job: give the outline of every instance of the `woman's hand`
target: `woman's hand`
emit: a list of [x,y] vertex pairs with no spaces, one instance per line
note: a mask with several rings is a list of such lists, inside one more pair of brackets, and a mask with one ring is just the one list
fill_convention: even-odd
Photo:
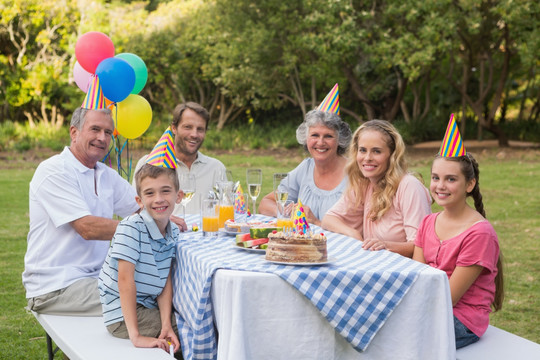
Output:
[[373,238],[369,239],[364,239],[362,246],[363,250],[370,250],[375,251],[387,249],[386,242],[382,240],[376,238]]
[[[310,208],[306,205],[302,205],[307,219],[308,223],[313,224],[319,226],[321,225],[321,221],[314,215]],[[295,204],[295,208],[296,206],[298,204]]]

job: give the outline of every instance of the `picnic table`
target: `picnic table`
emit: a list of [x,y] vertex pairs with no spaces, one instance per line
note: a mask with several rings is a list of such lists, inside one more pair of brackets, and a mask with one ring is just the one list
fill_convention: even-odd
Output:
[[[371,359],[391,358],[430,359],[456,359],[453,331],[452,305],[446,273],[387,251],[364,251],[357,240],[342,235],[324,231],[328,239],[329,264],[315,266],[297,266],[276,264],[265,260],[263,254],[239,249],[234,243],[234,237],[226,234],[215,237],[203,237],[201,232],[182,234],[177,246],[177,260],[173,272],[174,304],[184,357],[188,359]],[[198,222],[198,216],[187,216],[188,223]],[[313,227],[313,231],[320,232],[321,228]]]

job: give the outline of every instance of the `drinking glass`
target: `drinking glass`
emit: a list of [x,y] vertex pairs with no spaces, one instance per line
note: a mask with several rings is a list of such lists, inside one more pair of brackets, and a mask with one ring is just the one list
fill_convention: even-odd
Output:
[[288,180],[287,173],[275,173],[273,177],[273,186],[276,202],[279,209],[279,203],[283,204],[288,198]]
[[202,216],[202,224],[203,236],[217,236],[219,228],[218,222],[219,214],[219,201],[214,199],[204,199],[202,202],[201,214]]
[[256,200],[260,193],[262,185],[262,169],[247,169],[246,176],[246,181],[248,185],[248,192],[253,202],[253,214],[256,214]]
[[294,206],[294,202],[291,200],[287,200],[285,201],[277,203],[277,221],[276,226],[283,228],[283,232],[292,231],[294,227],[294,223],[292,219],[292,214]]
[[194,174],[181,174],[179,179],[180,185],[180,190],[182,190],[184,195],[181,201],[181,204],[183,212],[183,217],[185,220],[186,212],[186,205],[191,201],[194,196],[196,189],[196,182]]

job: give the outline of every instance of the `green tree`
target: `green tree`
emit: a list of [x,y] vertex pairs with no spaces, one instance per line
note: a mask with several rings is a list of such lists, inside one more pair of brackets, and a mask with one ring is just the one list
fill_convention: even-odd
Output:
[[57,127],[62,126],[65,115],[65,109],[71,101],[73,90],[67,86],[71,72],[68,66],[69,50],[73,45],[78,16],[70,1],[34,0],[3,0],[0,5],[0,44],[1,48],[0,71],[2,75],[0,97],[2,105],[1,120],[9,118],[17,119],[22,112],[32,126],[38,121]]

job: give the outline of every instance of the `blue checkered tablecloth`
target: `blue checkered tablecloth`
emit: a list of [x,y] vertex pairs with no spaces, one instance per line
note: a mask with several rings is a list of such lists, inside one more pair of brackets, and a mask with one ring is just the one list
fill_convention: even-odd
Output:
[[[359,241],[342,235],[324,231],[328,239],[328,257],[333,261],[323,266],[298,266],[274,264],[265,260],[263,255],[236,249],[232,237],[203,237],[200,232],[181,234],[177,247],[177,258],[173,270],[173,301],[184,358],[188,360],[195,359],[215,359],[217,355],[216,333],[214,327],[213,309],[210,297],[213,273],[218,269],[227,269],[271,273],[278,275],[309,299],[336,330],[340,334],[358,351],[365,350],[375,335],[410,288],[422,270],[426,268],[424,265],[388,251],[364,251]],[[187,216],[187,223],[200,222],[198,216]],[[312,231],[320,232],[320,228],[313,226]],[[269,219],[258,215],[258,219]]]

